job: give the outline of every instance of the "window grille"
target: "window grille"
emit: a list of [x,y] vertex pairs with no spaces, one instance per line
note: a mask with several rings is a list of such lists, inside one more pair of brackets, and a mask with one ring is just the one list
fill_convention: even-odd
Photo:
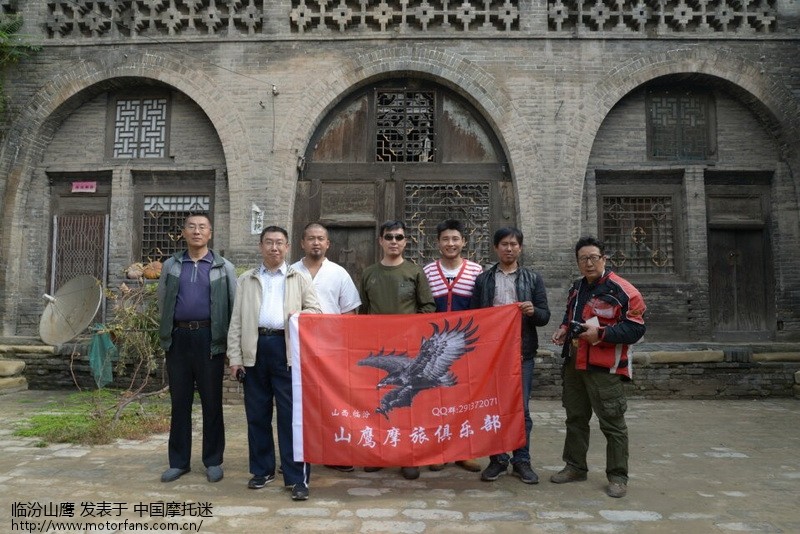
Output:
[[464,256],[483,265],[490,263],[489,248],[491,242],[490,229],[490,183],[462,184],[415,184],[407,183],[405,187],[405,205],[404,220],[408,227],[407,233],[409,238],[404,255],[419,265],[423,265],[439,258],[436,225],[446,219],[458,219],[465,223],[468,241],[464,251]]
[[676,269],[675,254],[675,238],[672,196],[602,196],[602,234],[610,264],[616,272],[642,274],[675,273]]
[[650,92],[647,99],[648,135],[649,158],[660,160],[707,160],[715,155],[715,135],[712,105],[711,107],[709,95],[688,93],[679,94],[671,91]]
[[434,91],[378,91],[376,95],[376,115],[377,127],[376,162],[425,162],[434,161],[434,120],[435,104]]
[[112,152],[113,158],[166,158],[167,134],[167,98],[144,98],[142,99],[122,99],[117,101],[115,107],[113,148]]
[[157,261],[163,261],[176,252],[185,248],[181,233],[184,221],[190,214],[210,214],[211,195],[199,195],[188,194],[184,195],[145,195],[142,225],[142,262]]
[[54,247],[55,251],[51,284],[51,291],[55,291],[75,276],[90,274],[101,280],[105,281],[107,215],[101,214],[65,214],[56,216],[54,224]]

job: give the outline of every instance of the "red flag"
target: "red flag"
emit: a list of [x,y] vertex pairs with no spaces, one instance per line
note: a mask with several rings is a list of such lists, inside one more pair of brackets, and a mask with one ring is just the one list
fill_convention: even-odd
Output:
[[295,460],[328,465],[392,466],[426,465],[475,458],[516,449],[525,443],[525,429],[521,390],[521,314],[517,304],[469,311],[410,315],[326,315],[304,314],[291,318],[293,380],[293,431]]

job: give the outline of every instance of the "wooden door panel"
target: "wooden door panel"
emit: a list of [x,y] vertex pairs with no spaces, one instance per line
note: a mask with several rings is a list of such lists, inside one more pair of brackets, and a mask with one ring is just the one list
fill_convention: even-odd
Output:
[[718,332],[754,332],[767,330],[767,291],[766,264],[764,254],[763,230],[739,229],[709,229],[709,272],[712,328]]
[[736,235],[737,250],[741,253],[739,265],[737,269],[737,288],[738,292],[737,305],[739,330],[748,331],[757,331],[766,330],[767,308],[766,310],[767,292],[763,236],[761,230],[737,230]]
[[327,257],[345,268],[353,279],[358,288],[364,268],[376,261],[376,242],[375,229],[371,227],[329,227],[328,231],[331,244]]
[[737,326],[735,314],[737,293],[736,288],[736,266],[732,252],[735,248],[734,230],[709,230],[708,239],[709,257],[709,274],[711,310],[711,323],[716,331],[730,331],[737,330]]

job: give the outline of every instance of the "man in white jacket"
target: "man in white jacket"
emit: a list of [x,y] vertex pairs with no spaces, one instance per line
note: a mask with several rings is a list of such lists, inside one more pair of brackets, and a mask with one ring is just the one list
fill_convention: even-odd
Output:
[[289,249],[289,238],[286,230],[276,226],[267,226],[261,233],[259,245],[263,260],[262,265],[241,275],[237,282],[237,295],[234,305],[228,337],[228,355],[232,375],[243,381],[245,408],[248,430],[249,466],[253,476],[247,484],[250,489],[259,489],[275,479],[276,461],[272,425],[273,401],[276,405],[278,440],[284,484],[292,488],[292,500],[308,500],[309,464],[294,461],[292,431],[292,377],[288,353],[288,318],[295,313],[322,313],[312,281],[308,276],[288,266],[285,259]]

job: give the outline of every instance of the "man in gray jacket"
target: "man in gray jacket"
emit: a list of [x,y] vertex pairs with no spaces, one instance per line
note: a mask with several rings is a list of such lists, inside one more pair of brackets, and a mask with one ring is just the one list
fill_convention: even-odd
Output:
[[222,464],[225,441],[222,402],[222,385],[228,328],[236,290],[236,278],[234,265],[207,247],[212,234],[211,221],[205,213],[187,216],[182,232],[187,249],[172,256],[163,265],[157,292],[161,319],[159,335],[162,347],[165,351],[171,398],[171,420],[168,450],[169,467],[161,476],[162,483],[174,481],[190,471],[192,436],[191,415],[195,386],[200,396],[203,419],[203,434],[202,457],[208,481],[217,482],[223,478]]

